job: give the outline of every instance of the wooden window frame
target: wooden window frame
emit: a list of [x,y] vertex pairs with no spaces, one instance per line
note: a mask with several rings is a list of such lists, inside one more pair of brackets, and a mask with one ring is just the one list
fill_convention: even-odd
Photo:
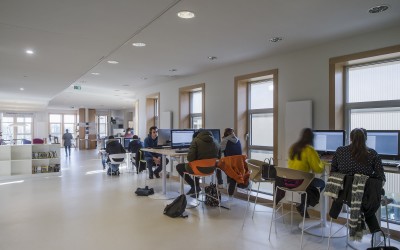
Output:
[[202,84],[199,84],[183,87],[179,89],[179,128],[181,129],[190,128],[191,124],[190,107],[190,94],[191,92],[200,91],[202,92],[202,116],[201,114],[203,128],[207,127],[206,126],[205,115],[205,83],[200,83]]

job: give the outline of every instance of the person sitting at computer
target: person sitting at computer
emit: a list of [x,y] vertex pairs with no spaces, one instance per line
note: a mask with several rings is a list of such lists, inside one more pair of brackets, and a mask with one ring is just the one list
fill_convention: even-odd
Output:
[[[313,130],[309,128],[306,128],[302,130],[300,139],[296,142],[290,147],[289,152],[288,168],[289,168],[306,172],[322,173],[324,169],[324,163],[320,159],[317,153],[313,147],[314,135]],[[314,178],[310,184],[306,191],[308,199],[307,202],[307,206],[311,204],[309,203],[318,204],[319,197],[315,198],[311,203],[310,200],[316,193],[319,194],[318,190],[321,191],[325,188],[325,183],[322,179]],[[296,208],[301,216],[305,215],[306,219],[310,217],[305,206],[305,193],[301,197],[301,202]],[[283,183],[277,183],[277,185],[281,185]],[[281,181],[278,178],[277,182]]]
[[[201,131],[193,134],[193,139],[190,145],[188,154],[187,159],[189,162],[197,160],[206,159],[218,158],[219,150],[219,145],[215,141],[211,132],[206,130]],[[199,193],[201,190],[199,183],[199,178],[192,179],[189,175],[185,175],[185,181],[189,184],[191,188],[186,194],[189,195],[194,195],[196,189]],[[191,168],[189,164],[181,163],[176,166],[176,169],[180,176],[183,177],[185,172],[192,173]]]
[[130,142],[128,146],[128,150],[129,152],[134,154],[133,159],[134,162],[137,170],[137,173],[139,173],[139,162],[140,158],[139,155],[139,150],[143,147],[143,143],[141,142],[139,137],[137,135],[133,135],[132,138],[134,140],[130,141]]
[[[386,180],[380,156],[374,149],[369,148],[366,146],[367,134],[365,129],[355,128],[350,132],[350,145],[339,147],[333,157],[331,165],[331,173],[338,172],[347,175],[352,176],[356,174],[364,175],[369,177],[363,187],[369,196],[369,197],[364,205],[364,199],[362,199],[361,208],[367,208],[371,211],[364,214],[365,220],[371,233],[380,229],[379,223],[375,215],[376,212],[380,205],[383,184]],[[340,212],[342,207],[340,202],[334,202],[331,207],[330,214],[331,217],[336,218]],[[349,235],[353,235],[351,231]]]
[[[226,128],[223,135],[220,146],[221,151],[224,155],[225,156],[242,155],[242,148],[240,140],[237,138],[234,132],[234,129],[230,128]],[[231,197],[232,196],[235,190],[236,185],[236,181],[228,176],[227,177],[228,189],[228,193]],[[220,169],[217,169],[217,173],[218,185],[219,188],[222,188],[223,183],[222,174]]]
[[[124,148],[118,140],[113,140],[116,138],[113,136],[109,136],[109,141],[106,146],[106,152],[108,155],[113,154],[126,153],[125,149]],[[111,170],[112,172],[112,174],[116,174],[119,175],[119,165],[117,164],[110,164],[111,167],[112,168],[107,171],[107,174],[111,175]],[[111,162],[108,156],[107,163]]]
[[[149,172],[149,179],[153,179],[155,175],[156,178],[160,178],[160,173],[162,170],[162,159],[160,154],[149,152],[145,152],[145,158]],[[147,148],[156,148],[158,145],[158,129],[156,126],[152,126],[149,130],[149,134],[148,135],[144,141],[144,147]],[[155,166],[156,164],[157,168],[153,171],[153,166]],[[166,160],[166,164],[168,164],[169,160],[167,158]]]

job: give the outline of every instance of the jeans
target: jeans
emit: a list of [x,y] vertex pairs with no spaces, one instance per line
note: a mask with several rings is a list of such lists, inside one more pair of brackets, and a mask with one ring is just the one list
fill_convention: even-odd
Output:
[[70,157],[71,151],[71,146],[69,145],[70,146],[65,146],[65,153],[67,157],[69,155]]
[[[189,175],[185,175],[185,181],[192,187],[190,188],[194,188],[195,183],[197,188],[198,187],[199,187],[199,178],[195,178],[195,182]],[[180,176],[183,177],[184,173],[184,172],[188,172],[186,170],[186,165],[185,163],[181,163],[176,166],[176,169]],[[196,189],[199,190],[201,189],[199,188],[198,188]]]
[[[161,164],[157,166],[157,167],[153,172],[153,167],[155,164],[152,158],[148,157],[149,158],[145,158],[149,172],[149,177],[153,177],[154,173],[157,174],[159,174],[162,170],[162,162]],[[170,162],[168,161],[170,160],[166,159],[166,165]]]
[[[236,187],[236,181],[228,176],[227,177],[228,189],[228,193],[231,197],[233,195]],[[220,185],[224,184],[223,183],[222,174],[222,170],[218,168],[216,168],[217,183]]]

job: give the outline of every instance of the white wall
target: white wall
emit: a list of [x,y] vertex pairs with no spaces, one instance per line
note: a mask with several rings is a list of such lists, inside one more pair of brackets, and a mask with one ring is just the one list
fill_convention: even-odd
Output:
[[234,77],[238,76],[277,68],[279,72],[279,116],[278,120],[279,126],[279,146],[278,153],[279,159],[283,159],[286,154],[284,147],[285,136],[284,131],[285,104],[289,101],[312,100],[313,104],[313,127],[317,129],[328,129],[329,83],[329,58],[400,44],[400,27],[348,38],[315,47],[248,62],[217,69],[213,71],[177,80],[140,90],[139,94],[139,119],[140,127],[139,134],[143,139],[146,135],[145,126],[145,105],[146,95],[156,92],[160,92],[160,112],[167,111],[173,111],[173,127],[178,127],[178,114],[179,88],[205,82],[205,117],[206,121],[205,126],[209,128],[219,128],[232,127],[234,123]]

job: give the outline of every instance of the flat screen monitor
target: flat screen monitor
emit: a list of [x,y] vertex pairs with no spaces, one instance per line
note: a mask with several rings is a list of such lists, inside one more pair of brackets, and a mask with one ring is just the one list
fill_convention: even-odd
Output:
[[171,129],[158,129],[158,146],[170,146],[171,144]]
[[204,130],[210,131],[212,133],[214,140],[218,142],[219,143],[221,143],[220,129],[199,129],[199,131]]
[[171,132],[171,148],[188,148],[190,145],[193,139],[193,135],[195,132],[195,130],[185,129],[184,130],[180,129],[172,129]]
[[367,142],[366,140],[367,147],[374,149],[380,155],[382,159],[390,159],[395,160],[399,159],[399,135],[400,131],[394,130],[367,130]]
[[110,141],[119,141],[120,144],[121,142],[121,138],[117,138],[111,139],[106,138],[105,140],[104,138],[104,148],[106,148],[107,143]]
[[345,144],[345,131],[343,130],[314,130],[314,146],[315,150],[319,153],[334,153],[338,147],[346,145]]
[[129,143],[134,140],[136,139],[130,138],[124,138],[124,148],[127,149],[129,148]]

